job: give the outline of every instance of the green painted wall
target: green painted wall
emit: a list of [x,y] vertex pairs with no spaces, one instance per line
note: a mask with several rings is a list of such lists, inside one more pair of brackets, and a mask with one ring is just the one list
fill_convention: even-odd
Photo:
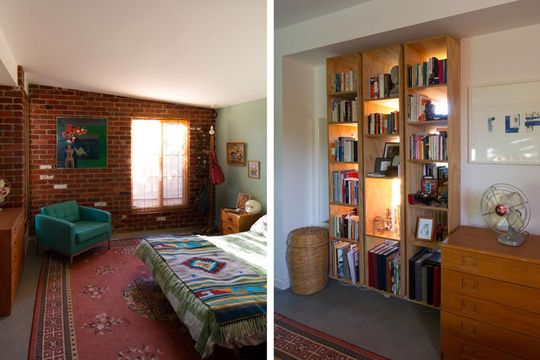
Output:
[[[227,107],[218,110],[218,117],[216,123],[216,153],[225,176],[225,183],[216,187],[216,211],[224,207],[235,207],[236,199],[239,192],[247,193],[260,202],[266,212],[267,170],[266,155],[267,140],[266,117],[266,98],[261,99]],[[226,142],[246,142],[246,160],[255,160],[260,161],[260,179],[248,178],[248,166],[237,166],[227,165],[226,160]]]

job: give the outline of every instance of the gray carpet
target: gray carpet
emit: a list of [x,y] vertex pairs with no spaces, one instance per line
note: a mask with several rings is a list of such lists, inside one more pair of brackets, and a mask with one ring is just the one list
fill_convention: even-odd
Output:
[[0,317],[0,359],[4,360],[20,360],[27,359],[30,336],[32,323],[35,298],[41,262],[41,256],[36,252],[35,243],[31,242],[28,247],[23,271],[12,310],[11,315],[7,317]]
[[329,281],[328,287],[316,294],[309,296],[297,296],[289,290],[275,290],[275,311],[294,320],[383,356],[393,359],[414,360],[428,360],[439,359],[439,311],[394,297],[387,298],[377,292],[341,285],[335,281]]

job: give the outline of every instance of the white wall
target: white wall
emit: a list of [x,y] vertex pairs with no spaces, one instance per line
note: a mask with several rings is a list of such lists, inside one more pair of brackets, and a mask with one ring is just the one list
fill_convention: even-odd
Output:
[[531,222],[527,229],[531,233],[540,234],[540,165],[510,165],[472,164],[468,163],[468,87],[476,85],[530,79],[540,79],[540,49],[537,45],[540,38],[540,25],[535,25],[510,30],[462,39],[461,44],[461,67],[462,77],[461,88],[462,100],[461,119],[462,123],[461,134],[462,138],[461,199],[462,208],[461,215],[462,224],[485,227],[485,223],[480,215],[479,207],[481,195],[489,185],[499,182],[509,183],[521,189],[529,198],[532,214]]
[[17,63],[5,38],[3,33],[0,28],[0,85],[13,86],[17,86]]
[[314,186],[313,165],[315,156],[313,150],[314,143],[313,139],[314,129],[313,124],[315,116],[315,75],[314,68],[292,59],[284,58],[281,64],[283,71],[283,121],[280,128],[276,128],[276,132],[280,131],[281,137],[275,145],[276,152],[275,169],[275,246],[274,250],[275,258],[274,265],[275,283],[278,288],[287,288],[289,284],[288,270],[285,258],[287,234],[294,229],[312,224],[314,203],[313,192]]

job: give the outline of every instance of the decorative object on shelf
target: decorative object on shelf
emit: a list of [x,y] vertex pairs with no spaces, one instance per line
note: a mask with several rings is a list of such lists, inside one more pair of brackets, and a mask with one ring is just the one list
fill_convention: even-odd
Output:
[[391,83],[391,89],[389,95],[391,97],[395,97],[399,96],[399,66],[397,65],[392,67],[390,73],[392,85]]
[[260,202],[254,199],[251,199],[245,202],[245,211],[249,214],[259,214],[262,210],[262,206]]
[[[8,195],[10,194],[11,190],[11,185],[7,179],[0,179],[0,206],[1,206],[6,203]],[[2,211],[1,207],[0,211]]]
[[246,157],[245,157],[246,143],[240,142],[229,142],[226,144],[227,160],[227,164],[231,165],[235,165],[244,166],[246,165]]
[[251,195],[244,193],[239,193],[237,197],[236,209],[237,209],[245,210],[245,205],[247,201],[251,199]]
[[393,225],[393,223],[390,209],[387,208],[385,211],[384,224],[384,229],[385,231],[389,231],[392,229]]
[[385,223],[384,219],[380,216],[375,216],[373,219],[373,228],[375,232],[383,232],[385,228]]
[[427,241],[432,241],[434,236],[434,218],[418,217],[417,224],[416,233],[416,237],[418,240]]
[[469,162],[474,163],[540,164],[540,132],[534,128],[540,126],[540,80],[528,81],[472,86],[469,92]]
[[59,117],[57,120],[57,168],[102,168],[107,167],[107,119],[103,118],[93,118]]
[[248,177],[258,179],[260,179],[260,161],[257,161],[251,160],[249,161],[248,162]]
[[439,183],[437,179],[428,179],[425,178],[421,179],[421,192],[433,195],[435,195],[438,193],[438,189]]
[[485,222],[490,228],[499,233],[498,242],[505,245],[518,246],[522,244],[525,240],[525,234],[524,230],[528,224],[531,216],[527,198],[521,190],[511,185],[502,183],[498,183],[493,185],[486,189],[481,199],[481,212]]

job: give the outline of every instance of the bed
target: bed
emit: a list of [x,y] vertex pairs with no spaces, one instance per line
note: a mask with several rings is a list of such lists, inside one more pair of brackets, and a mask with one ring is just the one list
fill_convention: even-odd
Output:
[[249,231],[221,236],[175,236],[153,237],[144,239],[137,248],[135,253],[148,267],[181,321],[185,324],[196,343],[195,348],[204,359],[212,353],[215,345],[233,348],[249,345],[256,345],[266,341],[266,249],[267,245],[266,232],[266,217],[262,217]]

